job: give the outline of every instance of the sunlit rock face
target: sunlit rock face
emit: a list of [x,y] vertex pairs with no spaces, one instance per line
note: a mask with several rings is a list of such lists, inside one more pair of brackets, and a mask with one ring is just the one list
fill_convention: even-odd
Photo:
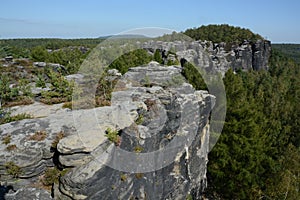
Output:
[[173,60],[173,54],[168,54],[167,52],[172,52],[176,54],[177,59],[184,59],[189,62],[193,63],[209,71],[215,71],[220,72],[223,76],[227,70],[231,68],[235,71],[241,70],[245,71],[254,70],[264,70],[268,69],[268,63],[271,53],[271,45],[270,41],[264,40],[258,40],[254,42],[252,41],[245,41],[239,44],[213,43],[210,41],[196,41],[192,42],[182,41],[165,42],[161,41],[156,41],[146,42],[143,44],[143,48],[148,50],[152,54],[156,49],[160,49],[163,59],[166,64],[169,60]]
[[[200,198],[201,193],[206,186],[206,169],[209,140],[209,117],[215,98],[206,91],[195,91],[191,85],[186,83],[181,74],[182,67],[176,66],[162,66],[155,62],[151,62],[147,65],[130,69],[118,82],[112,96],[112,106],[104,109],[118,108],[121,110],[112,110],[111,115],[119,112],[118,116],[113,117],[103,110],[103,117],[98,122],[99,132],[87,133],[82,144],[77,136],[66,137],[58,143],[59,159],[65,165],[72,163],[73,167],[55,186],[54,196],[60,199],[170,199],[184,199],[190,194],[196,198]],[[120,143],[116,144],[103,137],[108,126],[117,129],[120,135]],[[122,113],[126,113],[129,117],[123,117]],[[109,118],[110,124],[107,124],[106,118]],[[88,149],[90,140],[90,146],[96,147]],[[121,152],[120,149],[126,152]]]

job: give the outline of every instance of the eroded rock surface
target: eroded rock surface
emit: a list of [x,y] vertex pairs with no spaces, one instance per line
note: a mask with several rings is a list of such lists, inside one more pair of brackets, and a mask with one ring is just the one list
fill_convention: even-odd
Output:
[[239,44],[214,43],[207,41],[195,41],[191,42],[185,41],[175,41],[171,42],[157,41],[151,41],[143,43],[142,48],[149,50],[152,54],[156,49],[160,50],[165,63],[167,63],[167,60],[173,60],[174,55],[172,54],[165,55],[168,50],[175,53],[178,59],[184,58],[185,60],[196,64],[202,67],[208,71],[217,71],[224,75],[227,70],[231,68],[235,71],[240,70],[248,71],[251,70],[264,70],[268,69],[268,63],[271,53],[271,45],[270,41],[264,40],[259,40],[255,41],[244,41],[243,43]]
[[[56,187],[55,193],[61,199],[146,199],[185,199],[190,192],[195,198],[199,198],[206,185],[206,169],[208,149],[209,125],[208,117],[213,105],[214,98],[205,91],[195,91],[192,86],[184,82],[181,73],[181,68],[174,66],[169,67],[161,66],[153,62],[147,66],[132,68],[122,78],[118,83],[112,97],[112,106],[122,106],[135,108],[138,115],[133,119],[137,120],[120,129],[121,143],[118,147],[108,140],[104,141],[89,153],[90,160],[83,161],[60,179],[60,183]],[[63,140],[58,145],[60,153],[64,153],[60,145],[64,144],[66,149],[69,143]],[[76,152],[71,149],[78,149],[71,145],[68,152],[76,156]],[[99,126],[103,126],[101,121]],[[62,154],[61,158],[66,157]]]
[[[75,110],[49,108],[46,115],[41,115],[41,105],[30,105],[38,109],[32,109],[32,114],[41,118],[29,119],[5,124],[0,126],[1,138],[10,137],[9,143],[0,145],[1,154],[0,167],[1,182],[7,185],[12,185],[16,192],[7,194],[8,199],[16,199],[34,190],[32,194],[47,199],[48,194],[45,190],[32,187],[48,167],[58,166],[64,168],[68,167],[69,171],[54,186],[53,194],[55,199],[185,199],[189,193],[195,198],[200,198],[201,193],[206,186],[206,169],[209,140],[209,115],[216,99],[205,91],[195,91],[191,85],[187,84],[181,73],[182,68],[178,66],[162,66],[152,61],[149,65],[130,69],[118,82],[112,95],[112,105],[93,109]],[[108,140],[105,133],[108,128],[119,131],[120,142],[116,143]],[[5,166],[11,161],[21,168],[17,180],[10,174]],[[58,133],[64,133],[64,137],[54,146],[54,142]],[[12,149],[8,150],[9,145],[15,145]]]

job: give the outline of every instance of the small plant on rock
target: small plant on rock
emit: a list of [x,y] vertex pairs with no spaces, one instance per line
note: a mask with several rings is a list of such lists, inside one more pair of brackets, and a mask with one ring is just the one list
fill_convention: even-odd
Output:
[[61,139],[65,136],[65,134],[62,130],[61,132],[57,133],[54,140],[52,142],[51,147],[55,149],[57,148],[57,145]]
[[2,138],[2,143],[6,145],[10,143],[11,141],[11,135],[7,135]]
[[15,178],[19,177],[20,174],[21,176],[22,171],[20,167],[13,162],[11,160],[9,163],[8,161],[5,165],[6,171],[9,175],[11,175]]
[[16,148],[18,147],[14,144],[10,145],[9,144],[6,148],[6,150],[11,151],[18,149]]
[[121,174],[120,178],[122,182],[125,182],[127,179],[127,175],[125,174]]
[[135,122],[137,125],[141,125],[144,121],[144,117],[143,114],[139,114],[138,117]]
[[29,137],[29,140],[42,141],[46,138],[47,134],[45,131],[38,131],[36,132],[35,133],[35,134]]
[[112,130],[111,128],[107,128],[106,131],[106,136],[111,142],[115,143],[116,146],[119,146],[121,141],[121,139],[118,131],[116,130]]
[[186,198],[186,200],[193,200],[193,198],[191,194],[188,194]]
[[137,146],[134,148],[134,152],[139,153],[140,153],[144,150],[143,147],[139,146]]
[[68,108],[72,110],[72,105],[73,107],[72,102],[65,102],[62,107],[63,108]]
[[136,173],[135,176],[137,179],[140,179],[144,177],[144,174],[142,173]]
[[146,99],[144,103],[146,104],[148,110],[153,109],[157,108],[156,107],[156,103],[157,104],[155,100],[153,99]]
[[55,183],[58,183],[59,178],[61,174],[61,172],[55,167],[53,168],[49,168],[46,170],[42,180],[42,182],[45,186],[49,186]]

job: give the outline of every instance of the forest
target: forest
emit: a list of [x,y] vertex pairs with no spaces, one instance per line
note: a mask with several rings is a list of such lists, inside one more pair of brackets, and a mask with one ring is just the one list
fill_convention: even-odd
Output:
[[[204,192],[206,196],[215,199],[287,199],[294,200],[299,199],[300,185],[300,75],[299,52],[291,54],[291,47],[284,45],[274,45],[269,63],[269,70],[253,71],[249,72],[228,70],[223,79],[225,85],[227,102],[227,113],[223,131],[216,145],[209,154],[208,171],[208,189]],[[26,103],[30,103],[34,95],[29,92],[28,83],[32,81],[43,87],[48,83],[51,90],[42,93],[40,99],[47,104],[70,102],[72,91],[72,84],[66,81],[63,76],[77,72],[81,64],[89,53],[91,48],[95,47],[102,39],[63,40],[59,39],[20,39],[16,40],[0,40],[0,57],[12,56],[16,59],[20,59],[16,67],[21,63],[27,72],[16,76],[16,69],[3,66],[4,62],[0,63],[0,93],[3,106],[9,106]],[[197,40],[209,40],[215,42],[239,43],[245,40],[252,41],[263,38],[247,29],[225,25],[209,25],[186,30],[185,34]],[[116,68],[123,74],[131,67],[145,64],[152,60],[161,61],[159,54],[149,55],[145,50],[138,50],[122,56],[111,64],[108,68]],[[203,80],[191,64],[187,64],[183,73],[187,80],[197,89],[204,89]],[[54,70],[49,67],[36,69],[31,64],[37,61],[51,63],[58,63],[64,66],[66,70]],[[4,123],[11,121],[9,117]],[[14,82],[15,87],[9,87]],[[28,76],[29,72],[35,76]],[[22,58],[28,58],[25,62]],[[79,47],[84,47],[84,51]]]

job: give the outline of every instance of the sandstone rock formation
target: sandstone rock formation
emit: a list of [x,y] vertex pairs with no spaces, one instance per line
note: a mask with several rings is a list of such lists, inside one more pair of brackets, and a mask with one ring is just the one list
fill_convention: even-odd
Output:
[[[112,96],[112,105],[93,109],[77,110],[61,109],[54,112],[50,110],[47,115],[41,118],[29,119],[5,124],[0,126],[1,138],[9,137],[9,143],[0,145],[1,155],[0,172],[2,184],[13,187],[16,192],[10,192],[6,195],[8,199],[25,199],[27,194],[22,196],[22,192],[30,191],[34,194],[43,196],[43,199],[48,199],[48,193],[42,189],[33,188],[35,184],[48,167],[56,166],[70,169],[54,186],[53,194],[55,199],[185,199],[189,193],[196,199],[200,198],[202,190],[206,187],[206,169],[209,140],[209,117],[215,98],[205,91],[195,91],[191,85],[186,83],[181,74],[181,67],[175,66],[165,67],[151,61],[150,65],[133,68],[121,77]],[[118,143],[110,141],[106,136],[108,128],[118,131],[120,139]],[[14,176],[8,172],[6,164],[14,162],[20,169],[20,173]],[[54,143],[57,134],[63,132],[65,137],[60,140],[56,147]],[[8,145],[14,145],[15,148],[8,150]]]
[[195,42],[181,41],[166,42],[160,41],[150,41],[143,43],[142,48],[149,50],[152,54],[156,49],[160,49],[162,56],[165,60],[166,64],[168,59],[172,60],[173,54],[169,54],[168,56],[164,56],[166,51],[170,51],[176,54],[178,59],[184,58],[186,60],[194,63],[204,68],[209,71],[213,71],[214,70],[220,72],[224,75],[227,70],[231,68],[235,71],[238,70],[242,70],[246,71],[251,70],[257,70],[268,69],[268,64],[269,58],[271,54],[271,45],[270,41],[264,40],[265,41],[260,40],[253,42],[245,41],[241,44],[237,45],[225,44],[227,43],[214,44],[208,41],[193,41]]
[[[89,159],[83,160],[74,168],[62,178],[56,188],[56,194],[63,199],[68,197],[74,199],[116,199],[184,199],[188,193],[193,194],[195,198],[199,198],[202,190],[206,184],[206,168],[208,148],[209,124],[208,119],[214,97],[203,91],[195,91],[190,85],[180,81],[181,67],[166,67],[151,63],[148,67],[134,67],[121,78],[112,97],[112,106],[122,106],[129,107],[139,114],[133,118],[137,121],[132,122],[125,127],[118,126],[122,141],[119,147],[109,141],[105,140],[95,145],[95,149],[84,151],[82,146],[71,137],[61,140],[57,149],[61,153],[60,158],[66,164],[65,157],[71,160],[79,154],[88,152]],[[164,147],[171,150],[159,152],[153,155],[144,154],[157,151]],[[134,155],[132,156],[119,150],[121,149]],[[100,122],[102,127],[107,127],[104,122]],[[165,166],[163,162],[169,162]],[[72,143],[79,145],[72,146]]]

